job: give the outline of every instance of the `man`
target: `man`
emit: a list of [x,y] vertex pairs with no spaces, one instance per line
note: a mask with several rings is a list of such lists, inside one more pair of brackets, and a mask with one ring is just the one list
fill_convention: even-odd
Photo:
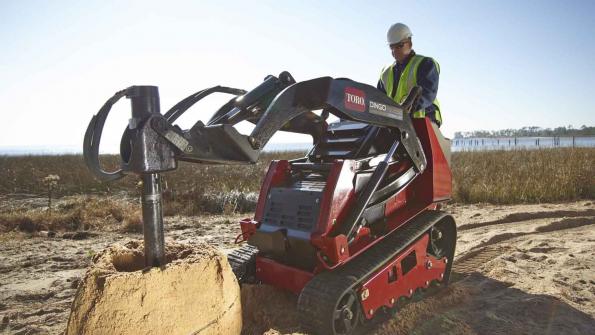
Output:
[[412,34],[409,28],[405,24],[399,23],[395,23],[389,29],[387,35],[387,42],[396,61],[383,69],[377,87],[395,101],[400,104],[405,100],[411,89],[415,86],[420,86],[422,89],[422,95],[414,109],[413,118],[419,118],[428,117],[439,126],[442,124],[442,120],[439,103],[436,98],[437,94],[439,78],[439,66],[437,62],[431,58],[417,55],[412,48]]

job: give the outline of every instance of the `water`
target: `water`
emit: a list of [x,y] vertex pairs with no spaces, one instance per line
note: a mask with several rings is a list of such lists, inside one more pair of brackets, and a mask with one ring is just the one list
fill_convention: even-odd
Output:
[[595,136],[574,137],[570,136],[568,137],[511,137],[489,138],[464,138],[452,139],[451,145],[452,151],[475,151],[498,150],[530,149],[551,148],[578,147],[595,147]]

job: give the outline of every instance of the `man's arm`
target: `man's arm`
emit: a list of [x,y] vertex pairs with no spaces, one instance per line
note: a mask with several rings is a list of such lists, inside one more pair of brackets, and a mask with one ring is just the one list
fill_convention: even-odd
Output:
[[438,89],[439,79],[439,73],[435,63],[431,58],[426,57],[422,61],[419,66],[417,76],[417,84],[422,87],[422,94],[415,109],[416,110],[426,109],[431,106],[436,98]]

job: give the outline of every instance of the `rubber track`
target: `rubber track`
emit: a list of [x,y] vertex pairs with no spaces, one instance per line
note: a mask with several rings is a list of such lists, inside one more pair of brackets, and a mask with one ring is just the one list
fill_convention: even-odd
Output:
[[331,315],[339,299],[348,291],[367,278],[424,234],[441,219],[447,216],[446,212],[436,211],[427,211],[399,228],[389,236],[337,270],[324,272],[314,277],[304,288],[298,299],[298,314],[302,327],[311,332],[319,332],[319,334],[333,334],[332,326],[327,317]]
[[250,275],[250,266],[255,266],[255,260],[259,250],[255,247],[247,244],[237,249],[232,251],[228,256],[228,261],[236,277],[240,283],[246,282],[247,276],[245,275]]

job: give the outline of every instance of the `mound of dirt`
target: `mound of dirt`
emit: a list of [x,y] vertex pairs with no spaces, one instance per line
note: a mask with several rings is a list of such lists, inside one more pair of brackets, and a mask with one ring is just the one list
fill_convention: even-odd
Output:
[[65,334],[236,334],[241,332],[242,322],[239,286],[225,256],[209,245],[192,246],[169,243],[166,247],[167,264],[163,269],[155,268],[143,270],[144,261],[142,241],[130,241],[122,246],[118,245],[109,247],[93,257],[93,264],[86,273],[79,287],[74,301]]

